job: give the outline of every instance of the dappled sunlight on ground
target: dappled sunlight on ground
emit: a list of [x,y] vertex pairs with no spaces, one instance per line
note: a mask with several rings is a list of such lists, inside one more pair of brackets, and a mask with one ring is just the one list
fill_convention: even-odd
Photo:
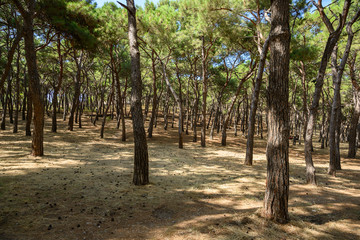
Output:
[[128,118],[128,140],[122,143],[120,130],[115,129],[115,122],[107,122],[104,139],[100,139],[100,126],[94,126],[84,117],[82,129],[74,128],[73,132],[66,131],[66,123],[58,119],[59,127],[58,133],[50,133],[50,119],[47,119],[44,145],[45,157],[33,157],[29,155],[30,151],[31,137],[26,137],[21,124],[19,134],[13,134],[10,130],[2,131],[0,137],[0,239],[188,239],[360,239],[360,159],[343,159],[343,170],[338,172],[336,178],[327,175],[328,158],[327,150],[320,150],[317,142],[315,146],[314,162],[318,172],[319,187],[305,185],[305,167],[303,155],[303,145],[290,146],[290,189],[289,210],[291,222],[285,225],[280,225],[264,219],[262,213],[266,174],[266,141],[255,137],[254,166],[244,166],[246,140],[243,136],[234,137],[230,129],[228,133],[228,146],[224,147],[220,145],[221,135],[215,135],[213,140],[208,140],[206,148],[200,147],[200,142],[193,144],[191,135],[184,135],[184,149],[179,149],[177,143],[177,128],[170,128],[165,133],[161,122],[154,130],[153,139],[148,139],[150,163],[150,184],[146,186],[132,186],[133,156],[133,148],[131,126]]

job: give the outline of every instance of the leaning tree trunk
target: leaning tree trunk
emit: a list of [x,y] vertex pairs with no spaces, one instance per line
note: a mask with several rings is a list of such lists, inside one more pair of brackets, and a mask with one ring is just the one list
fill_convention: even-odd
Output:
[[[237,89],[233,98],[227,111],[226,117],[225,118],[223,127],[222,132],[222,140],[221,142],[222,146],[226,146],[227,133],[226,135],[226,133],[230,118],[233,111],[233,109],[239,95],[243,85],[245,82],[247,80],[252,76],[254,68],[256,64],[255,63],[252,67],[251,65],[250,71],[241,79]],[[236,120],[233,121],[236,122]],[[235,117],[235,114],[234,115]]]
[[255,118],[258,105],[260,89],[262,81],[263,73],[264,68],[270,40],[270,35],[266,40],[263,47],[261,51],[260,61],[254,88],[252,96],[251,106],[250,113],[250,119],[248,127],[247,146],[246,150],[245,165],[252,165],[253,163],[253,150],[254,142],[255,122]]
[[136,9],[134,4],[134,0],[127,0],[128,20],[128,33],[130,50],[131,60],[131,75],[132,81],[131,104],[131,110],[133,126],[134,142],[134,168],[133,183],[136,185],[145,185],[149,183],[149,168],[148,149],[146,135],[144,127],[142,108],[141,100],[142,96],[142,85],[140,63],[140,54],[137,39],[136,16]]
[[1,130],[5,130],[6,128],[6,119],[7,107],[9,99],[11,84],[11,78],[9,74],[8,78],[8,82],[7,89],[5,94],[5,98],[3,106],[2,118],[1,123]]
[[[318,107],[324,81],[324,78],[327,65],[332,52],[339,39],[341,32],[344,26],[350,4],[350,0],[346,0],[344,5],[343,16],[344,21],[340,21],[338,28],[329,35],[322,57],[316,80],[315,88],[308,118],[307,124],[305,127],[304,150],[305,154],[306,170],[306,179],[307,183],[316,184],[316,177],[315,168],[313,164],[312,155],[312,141],[314,129],[316,121]],[[323,9],[318,6],[320,12],[324,22],[328,22],[329,21],[323,11]]]
[[342,77],[344,70],[350,51],[354,35],[352,30],[352,26],[357,20],[360,16],[360,8],[354,16],[347,24],[346,28],[348,36],[347,42],[340,65],[337,64],[337,48],[335,47],[333,51],[332,59],[333,69],[334,93],[331,116],[330,121],[330,133],[329,131],[330,139],[330,159],[328,171],[328,174],[335,176],[337,169],[341,169],[340,162],[339,139],[339,137],[336,141],[336,128],[338,128],[338,136],[339,134],[339,128],[338,124],[340,124],[339,120],[341,112],[340,93],[340,89]]
[[289,184],[289,107],[288,99],[289,97],[289,71],[290,49],[289,9],[290,0],[273,0],[271,6],[271,28],[270,35],[271,39],[270,44],[270,62],[268,92],[268,136],[266,156],[267,158],[267,172],[266,189],[264,202],[266,218],[272,219],[280,223],[286,223],[289,221],[288,208]]
[[[167,85],[171,92],[178,106],[179,110],[178,128],[179,144],[179,148],[183,149],[183,109],[182,105],[181,86],[181,81],[178,73],[177,71],[177,76],[179,84],[179,95],[176,93],[169,80],[167,76],[165,64],[161,61],[162,66],[163,70],[163,75]],[[175,114],[173,111],[173,119]],[[175,105],[174,103],[174,107],[175,109]]]

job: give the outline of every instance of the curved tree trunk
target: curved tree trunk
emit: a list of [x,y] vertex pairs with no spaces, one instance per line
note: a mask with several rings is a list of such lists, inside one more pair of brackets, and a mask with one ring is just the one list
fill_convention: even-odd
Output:
[[[334,48],[337,43],[343,28],[345,24],[346,19],[350,5],[351,0],[346,0],[343,8],[342,21],[340,21],[338,28],[329,35],[322,57],[316,80],[315,89],[307,123],[305,127],[304,149],[306,166],[306,182],[312,184],[316,184],[316,179],[315,168],[313,164],[312,155],[312,140],[313,136],[314,128],[316,121],[317,111],[319,106],[319,102],[321,95],[324,79],[326,68],[330,57]],[[324,22],[325,22],[327,26],[330,22],[324,12],[322,6],[316,5]]]
[[245,165],[252,165],[253,163],[253,148],[254,142],[255,122],[255,118],[258,105],[259,96],[262,80],[266,57],[267,54],[270,41],[270,35],[266,40],[261,51],[260,61],[254,88],[252,95],[251,105],[250,112],[250,119],[248,127],[247,146],[246,150]]

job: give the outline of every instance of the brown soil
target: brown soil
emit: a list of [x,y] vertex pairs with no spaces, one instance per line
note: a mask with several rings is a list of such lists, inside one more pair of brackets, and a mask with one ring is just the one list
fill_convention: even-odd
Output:
[[[106,240],[125,239],[360,239],[360,160],[342,158],[342,170],[337,173],[337,178],[326,174],[328,163],[328,150],[320,150],[316,142],[314,159],[319,181],[318,187],[303,184],[305,170],[302,146],[291,146],[290,155],[290,180],[291,184],[289,207],[291,222],[283,226],[262,218],[262,211],[266,172],[266,162],[265,158],[266,140],[256,139],[254,160],[255,164],[251,167],[243,165],[246,140],[243,136],[234,137],[229,129],[228,147],[221,147],[219,136],[207,141],[207,148],[201,148],[199,143],[192,143],[192,136],[184,136],[184,150],[177,147],[177,128],[164,131],[161,122],[155,130],[153,138],[148,140],[150,160],[150,186],[132,186],[132,165],[133,147],[129,121],[127,142],[120,142],[120,130],[115,129],[114,121],[108,122],[104,139],[100,139],[100,127],[91,125],[89,119],[83,119],[83,128],[71,132],[67,131],[65,122],[59,120],[59,131],[55,134],[50,132],[50,120],[47,118],[44,149],[45,157],[33,157],[29,155],[31,138],[25,137],[24,126],[20,126],[20,132],[14,135],[10,129],[1,132],[0,139],[0,240],[29,239],[102,239]],[[341,151],[345,154],[346,147],[345,143]]]

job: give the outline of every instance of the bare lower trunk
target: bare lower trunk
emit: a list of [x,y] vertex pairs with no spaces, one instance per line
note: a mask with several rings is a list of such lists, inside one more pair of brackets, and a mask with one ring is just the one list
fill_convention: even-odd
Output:
[[132,81],[131,104],[131,110],[133,126],[134,142],[134,166],[133,183],[136,185],[145,185],[149,183],[149,168],[148,149],[146,135],[144,127],[142,108],[141,100],[142,96],[142,84],[140,68],[140,54],[138,46],[137,38],[136,17],[136,11],[134,3],[134,0],[127,0],[128,16],[128,33],[130,50],[131,60],[131,77]]
[[273,0],[271,7],[271,30],[270,34],[273,38],[270,43],[270,60],[268,92],[268,137],[266,154],[267,160],[267,175],[265,197],[264,201],[265,213],[265,217],[280,223],[287,223],[289,220],[288,208],[289,186],[289,107],[288,99],[289,97],[289,76],[290,44],[289,13],[289,0]]
[[245,165],[252,165],[253,163],[253,150],[254,142],[255,122],[255,118],[258,105],[259,96],[263,73],[266,57],[267,54],[270,41],[270,35],[266,40],[262,49],[259,66],[253,92],[251,101],[250,118],[248,129],[247,144],[245,160]]

